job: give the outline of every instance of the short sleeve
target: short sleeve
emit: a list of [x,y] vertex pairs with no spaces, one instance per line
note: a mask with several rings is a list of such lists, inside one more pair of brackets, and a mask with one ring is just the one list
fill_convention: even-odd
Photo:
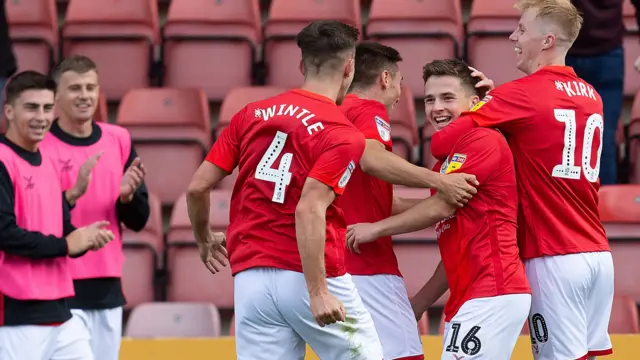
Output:
[[209,152],[205,160],[219,167],[229,173],[231,173],[237,166],[239,161],[240,147],[239,130],[245,114],[246,112],[246,107],[234,115],[229,125],[222,131]]
[[356,114],[355,119],[351,119],[356,128],[361,131],[366,139],[376,140],[382,143],[389,149],[392,147],[391,132],[391,126],[388,117],[388,112],[382,103],[372,101],[366,103],[358,113]]
[[353,127],[345,126],[333,129],[324,136],[316,145],[314,151],[319,154],[308,176],[317,180],[327,185],[338,195],[342,194],[365,149],[365,137]]
[[463,113],[463,115],[469,115],[480,127],[491,127],[498,128],[506,134],[512,134],[522,129],[522,125],[527,125],[535,115],[535,108],[527,92],[523,87],[522,82],[511,82],[497,88],[474,106],[469,112]]
[[446,174],[457,173],[461,172],[466,174],[475,175],[480,184],[484,184],[486,181],[500,165],[501,161],[501,151],[498,142],[500,134],[494,130],[484,129],[477,128],[468,132],[456,143],[450,156],[448,162],[446,169]]

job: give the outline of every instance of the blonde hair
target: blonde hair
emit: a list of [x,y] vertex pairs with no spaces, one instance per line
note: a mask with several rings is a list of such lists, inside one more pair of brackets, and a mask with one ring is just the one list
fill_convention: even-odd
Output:
[[533,9],[537,10],[537,18],[549,21],[561,31],[565,41],[569,42],[569,46],[576,40],[582,27],[583,19],[576,7],[568,0],[519,0],[514,7],[523,12],[529,9]]

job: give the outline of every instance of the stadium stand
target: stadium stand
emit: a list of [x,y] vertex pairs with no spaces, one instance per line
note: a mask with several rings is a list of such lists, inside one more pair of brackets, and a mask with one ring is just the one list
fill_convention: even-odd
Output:
[[415,120],[416,116],[416,112],[412,93],[409,87],[402,85],[402,92],[399,100],[389,115],[389,118],[392,130],[392,134],[393,152],[411,162],[417,162],[417,149],[419,145],[419,136],[417,124]]
[[134,309],[125,330],[125,336],[135,338],[180,338],[203,337],[216,337],[220,335],[221,327],[220,316],[217,308],[211,304],[207,303],[182,303],[178,302],[166,303],[146,303],[139,306]]
[[634,96],[640,89],[640,75],[635,69],[634,62],[640,55],[640,42],[637,40],[640,34],[636,18],[635,10],[629,0],[625,0],[623,3],[623,20],[626,30],[623,42],[625,60],[624,75],[625,73],[624,88],[624,94],[627,96]]

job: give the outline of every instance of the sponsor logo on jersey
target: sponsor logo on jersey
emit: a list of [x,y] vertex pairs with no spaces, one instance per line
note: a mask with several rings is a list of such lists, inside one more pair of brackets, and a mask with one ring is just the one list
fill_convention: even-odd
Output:
[[466,160],[466,155],[457,153],[454,153],[449,161],[447,168],[445,173],[447,174],[458,169],[462,167],[462,166]]
[[492,96],[488,95],[487,95],[473,107],[469,110],[472,112],[476,111],[486,104],[487,103],[492,99]]
[[390,124],[378,116],[375,116],[376,125],[380,136],[382,140],[386,142],[390,140],[391,134],[390,136],[391,129]]
[[355,168],[355,164],[352,160],[348,165],[346,170],[340,180],[338,184],[339,188],[344,188],[347,184]]

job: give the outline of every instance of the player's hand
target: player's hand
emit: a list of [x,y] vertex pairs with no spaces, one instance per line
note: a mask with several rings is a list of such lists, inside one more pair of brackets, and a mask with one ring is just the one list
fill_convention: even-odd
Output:
[[129,167],[125,172],[121,181],[120,188],[120,193],[119,198],[121,203],[129,203],[133,198],[135,191],[142,185],[144,178],[146,174],[146,170],[139,157],[138,157],[133,160],[131,165]]
[[346,311],[343,305],[334,295],[327,291],[319,294],[310,295],[310,308],[315,320],[321,327],[341,321],[344,321],[346,317]]
[[442,195],[446,202],[453,206],[462,207],[478,192],[476,188],[479,184],[475,176],[462,173],[456,173],[454,174],[444,175],[442,180],[443,184],[436,190]]
[[76,182],[72,188],[68,191],[72,194],[70,201],[73,205],[86,191],[91,180],[92,171],[95,166],[103,153],[102,151],[88,158],[79,168]]
[[480,71],[474,68],[469,66],[469,68],[472,72],[470,76],[478,78],[481,80],[475,85],[475,88],[479,89],[481,88],[485,89],[487,94],[496,87],[494,81],[488,78]]
[[101,248],[114,238],[113,234],[105,228],[110,225],[108,221],[98,221],[88,226],[79,228],[72,232],[66,237],[68,250],[68,255],[73,256],[78,255],[92,249],[95,250]]
[[379,238],[379,231],[376,224],[368,223],[360,223],[347,226],[347,246],[350,251],[360,254],[360,250],[359,248],[360,244],[372,242]]
[[199,247],[201,261],[205,264],[206,268],[213,274],[219,273],[222,267],[226,267],[227,263],[228,254],[225,247],[226,245],[226,234],[219,232],[214,233],[210,231],[209,237],[203,242],[198,242],[198,249]]

